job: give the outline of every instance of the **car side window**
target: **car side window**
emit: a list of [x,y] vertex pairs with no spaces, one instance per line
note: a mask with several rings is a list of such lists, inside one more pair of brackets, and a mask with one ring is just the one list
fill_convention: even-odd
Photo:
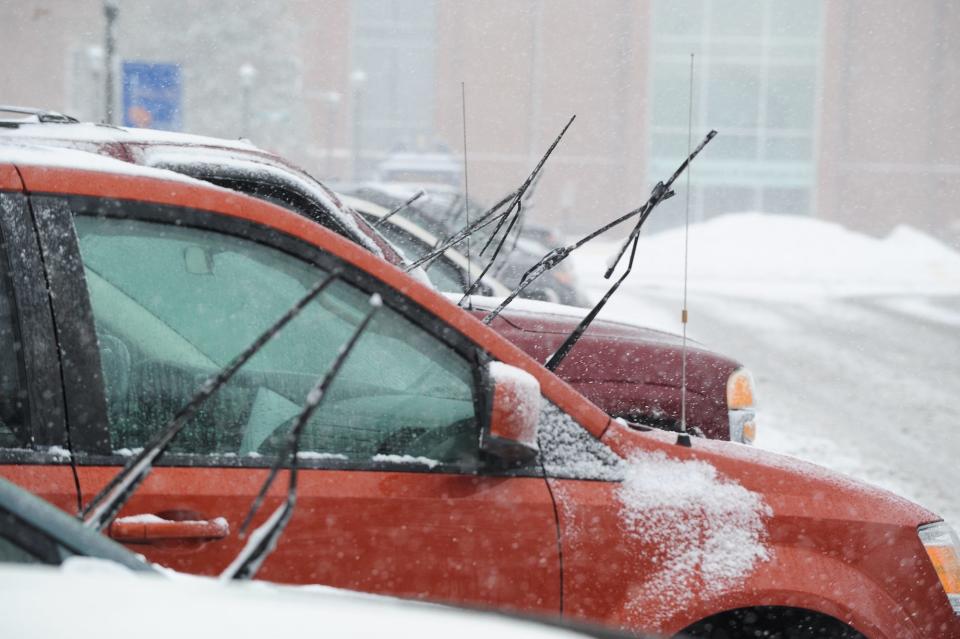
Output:
[[0,448],[15,448],[24,447],[29,444],[27,421],[27,394],[22,373],[23,367],[21,342],[19,338],[15,305],[5,245],[0,244]]
[[[99,343],[113,449],[124,452],[141,446],[189,400],[205,379],[228,363],[329,273],[320,268],[264,244],[209,230],[144,221],[77,215],[76,228]],[[477,455],[474,368],[461,353],[385,304],[359,340],[306,429],[300,448],[305,459],[331,459],[365,463],[389,461],[398,456],[428,457],[442,463],[455,463]],[[340,276],[250,360],[226,386],[209,399],[172,445],[171,453],[256,458],[278,453],[311,387],[325,374],[340,349],[370,309],[369,294]]]

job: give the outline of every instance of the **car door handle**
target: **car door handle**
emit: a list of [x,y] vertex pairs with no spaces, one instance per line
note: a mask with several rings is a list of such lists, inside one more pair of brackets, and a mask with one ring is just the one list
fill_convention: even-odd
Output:
[[229,535],[229,524],[225,518],[219,517],[207,520],[175,520],[167,519],[151,514],[143,514],[118,518],[112,522],[109,531],[109,536],[118,541],[130,543],[149,543],[153,541],[172,540],[215,540],[224,538]]

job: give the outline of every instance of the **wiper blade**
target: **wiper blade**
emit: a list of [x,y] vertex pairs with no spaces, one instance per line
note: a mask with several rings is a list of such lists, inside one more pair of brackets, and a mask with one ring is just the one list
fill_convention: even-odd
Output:
[[255,515],[261,507],[267,493],[285,460],[289,459],[289,479],[286,498],[264,523],[251,533],[249,540],[235,559],[219,576],[223,580],[253,578],[268,555],[272,552],[291,517],[296,503],[299,442],[304,428],[321,404],[328,389],[381,305],[380,297],[375,294],[370,301],[372,307],[348,340],[342,347],[327,372],[308,393],[304,405],[286,439],[284,451],[277,458],[240,528],[240,534],[243,535]]
[[376,229],[397,213],[407,208],[427,193],[421,189],[414,195],[390,211],[383,217],[371,224],[372,228]]
[[189,401],[177,412],[157,435],[134,457],[124,467],[90,502],[81,513],[84,525],[99,531],[109,524],[141,483],[145,480],[154,465],[164,453],[172,441],[196,413],[200,405],[220,389],[273,337],[301,312],[303,308],[321,293],[340,275],[334,272],[313,286],[304,296],[242,352],[215,375],[207,379]]
[[578,341],[610,298],[616,291],[632,270],[638,242],[640,229],[655,207],[673,195],[672,185],[683,171],[702,150],[718,133],[712,129],[704,139],[687,157],[665,183],[659,181],[653,189],[650,198],[640,209],[638,221],[607,270],[605,277],[608,279],[629,245],[631,249],[628,265],[624,273],[581,321],[556,351],[548,359],[544,366],[551,371],[555,371]]
[[500,218],[504,214],[494,215],[513,198],[517,191],[513,191],[503,198],[472,222],[442,241],[437,247],[419,258],[409,265],[405,270],[405,273],[435,259],[448,249],[462,242],[468,237],[477,231],[488,226]]
[[640,232],[640,227],[648,214],[662,201],[673,195],[672,185],[679,176],[702,150],[717,134],[717,130],[711,130],[704,139],[686,158],[665,183],[658,183],[654,188],[650,198],[647,203],[647,211],[642,215],[637,225],[632,231],[621,247],[617,255],[610,263],[604,277],[609,279],[627,248]]
[[516,192],[510,205],[505,212],[501,214],[497,225],[479,253],[481,257],[492,244],[501,229],[508,219],[510,220],[505,232],[497,243],[492,255],[478,276],[470,286],[458,303],[461,304],[479,287],[482,280],[496,260],[512,230],[522,215],[522,204],[524,195],[539,175],[545,163],[575,120],[575,114],[569,120],[541,158],[531,173]]
[[[630,211],[590,233],[574,243],[564,247],[559,247],[551,250],[542,258],[522,275],[519,284],[501,302],[498,306],[487,314],[482,321],[487,324],[491,323],[493,319],[541,275],[558,265],[573,252],[588,242],[625,221],[647,210],[649,203],[645,204]],[[674,195],[672,191],[664,195],[664,200]]]

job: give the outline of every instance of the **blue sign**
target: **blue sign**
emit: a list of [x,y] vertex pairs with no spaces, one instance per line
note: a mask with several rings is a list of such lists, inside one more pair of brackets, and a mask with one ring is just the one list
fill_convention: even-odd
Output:
[[182,90],[180,66],[172,63],[123,62],[122,67],[123,97],[123,126],[179,131],[182,126]]

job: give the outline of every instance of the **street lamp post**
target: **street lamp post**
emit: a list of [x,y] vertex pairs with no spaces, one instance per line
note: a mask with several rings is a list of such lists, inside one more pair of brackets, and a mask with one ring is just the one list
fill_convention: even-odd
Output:
[[367,80],[367,74],[362,70],[357,69],[350,74],[350,80],[353,91],[352,136],[352,176],[354,180],[358,180],[360,176],[360,167],[362,147],[361,140],[361,132],[362,98],[363,88]]
[[118,6],[111,0],[105,0],[103,7],[106,20],[105,31],[105,43],[104,76],[105,80],[104,91],[104,121],[108,124],[115,124],[115,84],[114,74],[116,41],[115,32],[115,23],[118,16]]
[[255,67],[249,63],[244,63],[239,67],[238,71],[241,89],[241,137],[250,138],[251,97],[252,88],[256,79],[257,71]]

